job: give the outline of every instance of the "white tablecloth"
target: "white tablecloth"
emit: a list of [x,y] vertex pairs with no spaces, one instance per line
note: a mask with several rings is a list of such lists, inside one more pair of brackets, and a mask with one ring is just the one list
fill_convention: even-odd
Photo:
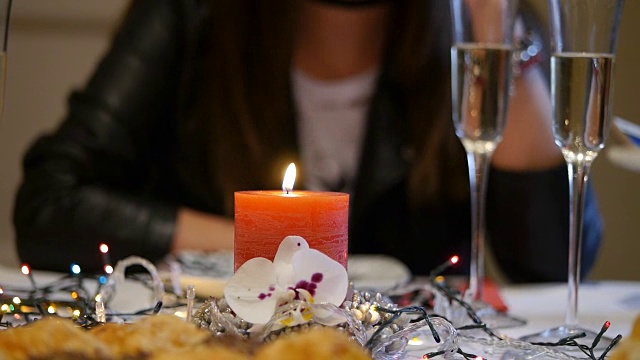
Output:
[[[579,294],[579,320],[582,327],[597,332],[608,319],[612,323],[607,335],[612,337],[618,334],[626,335],[630,333],[634,319],[640,315],[640,282],[600,281],[581,284]],[[563,323],[567,306],[567,284],[553,284],[551,285],[525,285],[505,287],[502,292],[512,314],[527,319],[528,323],[524,328],[504,329],[503,333],[513,336],[518,336],[536,332],[559,325]]]

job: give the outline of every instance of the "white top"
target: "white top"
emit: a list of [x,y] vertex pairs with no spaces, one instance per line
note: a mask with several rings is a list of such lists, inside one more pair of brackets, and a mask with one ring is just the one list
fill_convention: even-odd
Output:
[[313,78],[294,67],[292,71],[292,86],[297,108],[298,136],[301,152],[301,158],[305,172],[306,187],[311,190],[325,190],[351,192],[356,178],[363,140],[369,103],[374,91],[378,73],[377,69],[351,77],[335,81],[326,81]]

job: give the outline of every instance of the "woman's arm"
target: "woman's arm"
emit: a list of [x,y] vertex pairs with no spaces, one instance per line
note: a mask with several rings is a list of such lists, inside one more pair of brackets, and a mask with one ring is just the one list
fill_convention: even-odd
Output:
[[215,250],[229,250],[233,249],[234,230],[234,224],[233,220],[225,217],[199,212],[188,208],[181,208],[178,213],[177,224],[174,239],[172,243],[172,251],[177,251],[186,249]]
[[113,260],[135,254],[155,260],[164,255],[171,249],[176,227],[177,204],[169,204],[141,195],[134,185],[146,167],[145,161],[165,161],[148,155],[159,145],[154,137],[166,123],[167,115],[175,101],[186,32],[177,2],[166,0],[138,1],[128,14],[111,47],[84,89],[73,94],[70,99],[67,117],[57,131],[41,138],[30,148],[24,160],[24,176],[15,203],[14,218],[19,256],[33,267],[66,270],[71,262],[79,263],[85,269],[100,269],[98,246],[101,242],[109,243]]
[[515,88],[510,100],[507,122],[502,140],[496,150],[492,160],[492,166],[505,171],[536,171],[548,169],[564,164],[564,160],[560,150],[555,143],[552,130],[551,117],[552,113],[550,101],[549,88],[547,82],[539,68],[531,68],[515,80]]

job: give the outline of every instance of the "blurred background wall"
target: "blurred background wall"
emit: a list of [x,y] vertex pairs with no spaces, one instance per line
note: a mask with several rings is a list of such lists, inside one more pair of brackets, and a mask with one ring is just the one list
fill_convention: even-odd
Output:
[[[0,262],[7,265],[17,265],[11,216],[15,191],[21,175],[20,166],[21,157],[35,136],[54,127],[63,117],[69,92],[83,84],[108,46],[110,37],[128,0],[29,0],[14,2],[9,38],[7,78],[5,108],[0,125]],[[640,174],[635,174],[613,165],[603,153],[595,162],[592,179],[596,187],[606,223],[606,232],[602,250],[591,279],[629,279],[640,280],[640,262],[637,258],[640,252]],[[620,37],[615,88],[615,113],[640,125],[640,49],[636,38],[640,31],[640,1],[626,1]],[[547,0],[530,0],[543,15],[547,10]]]
[[72,89],[83,85],[108,45],[111,34],[128,0],[14,0],[9,35],[6,93],[4,113],[0,121],[0,262],[7,264],[16,264],[18,260],[15,254],[14,235],[11,219],[15,192],[21,176],[21,157],[36,135],[53,128],[62,119],[65,112],[67,96]]
[[[615,166],[604,157],[594,165],[593,179],[600,194],[599,197],[605,218],[605,240],[602,253],[593,275],[600,278],[609,277],[640,280],[640,262],[637,257],[640,253],[640,173],[631,173]],[[617,72],[614,92],[615,98],[614,111],[618,115],[640,125],[640,48],[638,38],[640,31],[640,1],[626,1],[621,30],[617,64]]]

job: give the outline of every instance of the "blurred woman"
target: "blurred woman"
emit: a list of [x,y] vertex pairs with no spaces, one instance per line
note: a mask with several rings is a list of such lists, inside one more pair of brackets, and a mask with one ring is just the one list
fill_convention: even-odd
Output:
[[[70,96],[68,115],[57,130],[36,140],[24,159],[24,179],[17,197],[14,216],[20,258],[34,267],[64,270],[73,261],[88,269],[99,267],[98,243],[108,242],[116,259],[135,254],[156,260],[171,252],[186,249],[219,250],[233,247],[233,191],[248,189],[278,189],[282,182],[282,171],[290,161],[301,167],[298,183],[309,189],[343,191],[351,193],[349,241],[351,253],[383,253],[400,258],[417,274],[426,273],[454,253],[468,254],[471,239],[468,172],[464,150],[455,134],[451,118],[450,71],[450,19],[447,1],[319,0],[254,0],[250,1],[138,0],[133,4],[111,46],[85,87]],[[505,135],[493,157],[487,202],[487,236],[503,271],[514,281],[544,281],[566,279],[568,239],[568,198],[567,169],[551,134],[549,97],[543,70],[529,65],[516,80]],[[603,228],[593,192],[589,192],[585,217],[583,271],[593,264]],[[529,11],[521,12],[526,28],[533,25]]]

